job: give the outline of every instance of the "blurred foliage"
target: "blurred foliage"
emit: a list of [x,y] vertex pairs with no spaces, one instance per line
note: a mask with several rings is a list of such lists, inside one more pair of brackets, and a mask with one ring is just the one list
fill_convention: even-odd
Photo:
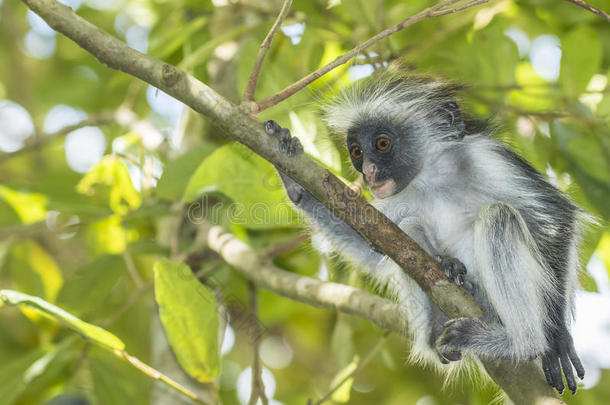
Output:
[[[245,371],[252,363],[252,340],[247,326],[248,290],[245,280],[210,251],[190,252],[201,224],[215,222],[226,227],[258,251],[299,236],[303,225],[288,204],[273,166],[241,146],[232,144],[210,122],[128,75],[108,69],[65,37],[55,34],[16,0],[0,1],[0,100],[19,104],[35,129],[26,133],[27,152],[0,156],[0,283],[3,306],[0,310],[0,404],[113,404],[180,403],[176,396],[166,400],[146,373],[106,349],[125,350],[175,379],[203,398],[218,394],[225,404],[245,403],[243,388],[251,386]],[[400,58],[412,72],[436,75],[465,85],[461,95],[470,112],[477,117],[491,116],[500,136],[600,222],[585,231],[581,260],[586,264],[594,253],[610,270],[610,23],[563,0],[496,0],[475,9],[421,22],[382,41],[345,66],[339,67],[297,94],[259,115],[260,120],[274,119],[300,137],[306,152],[349,182],[357,181],[341,141],[327,134],[315,103],[390,61]],[[239,103],[260,45],[281,6],[280,0],[140,0],[68,1],[86,19],[140,49],[187,70],[235,103]],[[331,386],[344,380],[378,343],[384,333],[362,319],[318,309],[261,290],[258,317],[264,329],[261,351],[263,365],[273,376],[273,403],[302,404],[327,394]],[[268,97],[385,28],[433,4],[428,0],[316,0],[295,2],[264,63],[255,99]],[[462,379],[444,390],[440,376],[405,362],[409,343],[392,335],[364,366],[331,396],[334,403],[367,404],[455,403],[486,404],[497,394],[492,385]],[[277,265],[291,271],[368,288],[340,259],[320,257],[308,241],[274,258]],[[36,147],[60,127],[78,122],[64,116],[51,118],[57,106],[91,117],[110,111],[118,113],[116,123],[100,126],[104,139],[81,135],[80,150],[70,147],[72,133]],[[603,368],[596,386],[563,397],[570,404],[606,403],[610,395],[610,373]],[[0,115],[0,139],[18,131],[17,116]],[[605,288],[583,271],[582,287],[598,295]],[[74,158],[93,158],[85,172],[69,163]],[[609,11],[609,0],[589,0],[590,5]],[[171,348],[178,362],[175,368],[162,358]],[[96,141],[104,146],[103,156],[94,157]],[[184,258],[203,285],[179,261]],[[217,315],[231,307],[228,318]]]

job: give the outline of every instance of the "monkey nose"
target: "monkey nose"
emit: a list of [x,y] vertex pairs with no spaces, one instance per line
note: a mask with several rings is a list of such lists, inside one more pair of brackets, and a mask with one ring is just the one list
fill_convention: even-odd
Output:
[[365,177],[365,180],[369,183],[374,183],[376,179],[377,168],[375,164],[367,160],[366,159],[363,163],[363,168],[362,170]]

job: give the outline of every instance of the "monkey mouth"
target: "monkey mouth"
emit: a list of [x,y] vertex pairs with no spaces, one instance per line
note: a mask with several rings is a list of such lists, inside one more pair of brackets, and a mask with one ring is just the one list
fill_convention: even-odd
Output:
[[391,196],[395,191],[396,187],[396,183],[391,179],[387,179],[379,182],[369,183],[367,184],[370,190],[375,198],[382,199]]

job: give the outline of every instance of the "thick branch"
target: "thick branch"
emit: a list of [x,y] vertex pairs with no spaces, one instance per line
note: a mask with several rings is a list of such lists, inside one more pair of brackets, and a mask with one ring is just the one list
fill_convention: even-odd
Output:
[[358,45],[346,53],[338,57],[331,62],[302,78],[296,82],[277,93],[259,102],[257,112],[262,111],[272,106],[289,97],[299,91],[335,68],[344,64],[356,56],[364,50],[393,34],[407,27],[423,20],[457,12],[490,1],[488,0],[472,0],[465,4],[451,9],[445,8],[457,2],[456,0],[446,0],[440,3],[404,20],[397,24],[380,32],[363,43]]
[[[197,242],[206,245],[217,253],[237,271],[260,287],[293,300],[306,303],[313,306],[325,308],[357,316],[367,320],[384,329],[392,331],[407,337],[405,322],[397,305],[386,299],[346,285],[320,281],[316,279],[284,271],[271,263],[264,251],[258,254],[246,244],[218,226],[212,226]],[[489,374],[516,404],[563,404],[546,383],[541,370],[533,361],[520,363],[483,361],[485,367]]]
[[234,140],[247,146],[301,184],[339,217],[356,230],[375,248],[385,253],[404,269],[439,306],[450,317],[466,316],[477,317],[482,313],[480,307],[472,297],[447,279],[434,260],[406,235],[401,231],[399,227],[357,195],[336,177],[305,154],[289,157],[279,151],[277,139],[266,134],[260,123],[186,72],[150,56],[139,52],[75,14],[70,8],[52,0],[22,0],[56,30],[63,33],[91,53],[108,66],[139,78],[164,91],[209,118]]
[[597,15],[604,19],[608,22],[610,22],[610,15],[603,11],[599,9],[593,7],[587,4],[585,1],[581,0],[565,0],[576,5]]
[[358,316],[368,320],[384,329],[393,331],[405,335],[404,322],[399,315],[399,307],[394,303],[388,300],[367,292],[342,284],[327,282],[285,271],[275,266],[265,254],[259,255],[246,244],[218,226],[213,226],[207,232],[203,239],[198,241],[207,245],[218,254],[230,265],[258,286],[272,291],[285,297],[317,307],[325,308]]
[[285,0],[278,16],[269,32],[262,43],[252,71],[246,86],[245,92],[243,97],[244,101],[253,101],[258,79],[264,59],[270,48],[270,45],[274,37],[288,13],[292,4],[292,0]]
[[[449,281],[433,259],[386,217],[353,192],[331,173],[304,154],[294,157],[289,157],[279,152],[277,138],[267,136],[260,123],[193,77],[173,66],[137,51],[78,16],[69,8],[53,0],[22,0],[56,30],[64,34],[95,56],[106,65],[137,77],[164,91],[210,119],[234,140],[247,146],[301,184],[339,217],[356,230],[376,249],[385,253],[407,272],[446,314],[452,317],[462,316],[477,317],[481,315],[481,309],[471,296]],[[328,290],[325,285],[296,284],[299,291],[314,289],[333,306],[337,301],[333,289]],[[397,311],[380,311],[373,306],[362,311],[386,320],[394,314],[392,329],[396,328]],[[521,388],[547,387],[543,380],[523,380],[519,379]],[[275,280],[274,290],[280,291],[285,278]],[[304,300],[312,295],[303,293]]]

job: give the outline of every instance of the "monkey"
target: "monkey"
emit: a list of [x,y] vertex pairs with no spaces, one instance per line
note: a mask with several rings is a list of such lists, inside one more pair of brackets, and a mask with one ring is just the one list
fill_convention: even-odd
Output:
[[[588,215],[562,192],[552,185],[524,159],[492,135],[496,131],[488,122],[470,119],[458,105],[457,86],[433,78],[392,73],[382,73],[355,83],[323,107],[325,121],[331,131],[343,137],[354,169],[361,174],[374,199],[370,202],[435,259],[451,281],[466,289],[484,309],[480,319],[465,318],[449,319],[396,263],[378,251],[293,179],[279,171],[289,198],[310,220],[319,241],[353,262],[378,286],[384,288],[399,305],[413,343],[410,358],[442,369],[463,358],[501,359],[519,362],[539,358],[548,384],[562,394],[565,387],[561,371],[573,395],[578,387],[572,369],[583,380],[585,371],[575,349],[569,328],[574,316],[574,296],[577,285],[579,235]],[[304,151],[297,137],[272,120],[263,124],[268,135],[279,137],[279,151],[292,157]]]

